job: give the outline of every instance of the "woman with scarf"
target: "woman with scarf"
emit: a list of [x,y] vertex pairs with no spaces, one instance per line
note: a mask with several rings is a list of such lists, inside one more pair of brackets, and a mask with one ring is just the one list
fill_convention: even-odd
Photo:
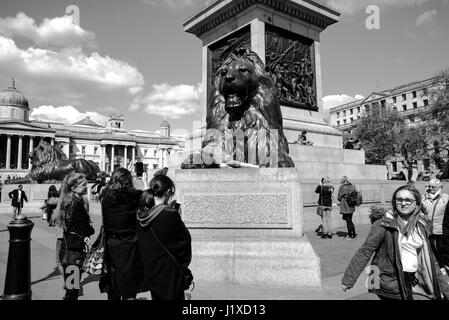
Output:
[[334,188],[331,183],[329,177],[323,177],[320,184],[316,188],[315,193],[319,194],[318,202],[318,206],[320,206],[322,211],[321,217],[322,223],[322,233],[321,238],[327,238],[331,239],[332,237],[331,210],[332,212],[332,193],[334,192]]
[[110,182],[100,195],[105,239],[105,262],[107,269],[106,274],[101,278],[99,286],[101,292],[107,292],[108,300],[118,300],[135,299],[140,290],[143,279],[143,271],[137,241],[137,230],[136,213],[138,208],[141,191],[134,188],[131,172],[124,168],[118,168],[112,175]]
[[152,300],[185,300],[184,290],[188,289],[193,277],[188,267],[191,261],[191,237],[189,232],[182,220],[179,210],[179,204],[172,200],[175,190],[174,182],[166,175],[157,175],[150,181],[150,188],[143,193],[140,199],[140,204],[138,212],[138,239],[140,254],[143,262],[145,287],[151,292]]
[[430,246],[428,238],[428,222],[421,210],[421,196],[418,190],[410,185],[399,187],[393,194],[392,201],[392,211],[387,212],[384,217],[374,222],[365,242],[353,257],[342,278],[342,291],[352,288],[363,270],[374,254],[371,265],[370,285],[369,291],[378,295],[381,300],[402,300],[427,299],[441,300],[442,298],[449,299],[449,286],[446,279],[440,269]]

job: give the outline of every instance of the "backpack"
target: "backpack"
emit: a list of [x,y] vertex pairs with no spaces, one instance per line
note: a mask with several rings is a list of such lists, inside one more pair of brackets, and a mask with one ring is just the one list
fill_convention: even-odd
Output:
[[355,188],[348,194],[347,199],[347,204],[351,207],[355,207],[357,205],[358,197],[358,193],[356,189]]
[[359,189],[357,192],[357,200],[355,205],[358,206],[360,206],[363,202],[363,198],[362,193]]

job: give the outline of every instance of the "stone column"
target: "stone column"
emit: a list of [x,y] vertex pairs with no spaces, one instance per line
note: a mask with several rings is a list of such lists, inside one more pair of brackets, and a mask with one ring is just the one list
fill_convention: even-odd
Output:
[[68,143],[64,143],[63,146],[63,151],[66,155],[68,160],[69,158],[70,160],[70,142]]
[[107,146],[103,145],[101,147],[102,152],[101,150],[101,169],[102,171],[106,171],[106,147]]
[[131,150],[132,150],[132,163],[134,166],[135,162],[135,158],[136,148],[138,148],[133,146]]
[[8,170],[10,169],[11,153],[11,135],[9,134],[7,134],[7,141],[6,156],[6,160],[5,169]]
[[322,82],[321,65],[320,48],[320,44],[318,41],[314,41],[313,49],[314,51],[314,57],[315,73],[316,95],[316,102],[318,107],[318,111],[321,115],[323,113],[322,98]]
[[55,139],[53,138],[51,138],[50,141],[51,146],[54,146]]
[[23,138],[20,134],[19,136],[18,145],[18,154],[17,165],[17,169],[20,170],[22,169],[22,154],[23,142]]
[[206,46],[205,45],[202,49],[202,81],[203,91],[202,96],[200,100],[201,108],[201,127],[206,127],[207,106],[208,86],[209,88],[208,71],[210,67],[211,69],[211,59],[208,54],[209,50],[210,49]]
[[[33,151],[34,147],[34,143],[33,138],[34,138],[33,136],[29,136],[29,153],[31,153]],[[31,169],[32,165],[32,160],[29,156],[28,162],[29,166],[28,164],[28,169]]]
[[251,22],[250,26],[251,40],[251,50],[258,54],[258,55],[264,64],[265,64],[265,23],[258,19],[256,19]]
[[114,145],[111,145],[111,174],[114,170],[114,168],[115,156],[114,154],[115,150]]
[[123,167],[127,169],[127,147],[125,144],[124,149],[124,163]]

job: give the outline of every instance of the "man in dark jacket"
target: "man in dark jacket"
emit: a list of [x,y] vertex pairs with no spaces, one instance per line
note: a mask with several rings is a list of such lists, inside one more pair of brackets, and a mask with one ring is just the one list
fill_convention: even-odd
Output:
[[24,186],[20,185],[17,187],[19,188],[14,190],[9,193],[9,197],[12,201],[11,202],[11,206],[13,207],[13,211],[14,215],[13,219],[16,219],[18,215],[20,215],[22,210],[23,204],[24,201],[28,202],[27,196],[23,190],[22,191],[23,187]]

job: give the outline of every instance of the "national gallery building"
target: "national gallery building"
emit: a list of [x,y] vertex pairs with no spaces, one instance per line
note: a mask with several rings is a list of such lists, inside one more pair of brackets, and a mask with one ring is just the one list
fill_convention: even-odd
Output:
[[166,120],[162,121],[158,132],[153,132],[137,130],[124,130],[124,116],[112,114],[105,125],[98,124],[87,116],[83,119],[70,125],[54,122],[29,120],[30,108],[27,98],[16,88],[15,81],[12,80],[11,86],[0,92],[0,175],[3,181],[9,176],[24,177],[31,167],[31,160],[28,155],[39,143],[42,139],[51,144],[59,146],[68,159],[83,158],[94,161],[102,171],[109,173],[119,167],[126,167],[132,170],[136,161],[142,161],[144,165],[144,171],[166,167],[167,157],[172,152],[182,152],[184,143],[183,138],[170,136],[170,125]]

